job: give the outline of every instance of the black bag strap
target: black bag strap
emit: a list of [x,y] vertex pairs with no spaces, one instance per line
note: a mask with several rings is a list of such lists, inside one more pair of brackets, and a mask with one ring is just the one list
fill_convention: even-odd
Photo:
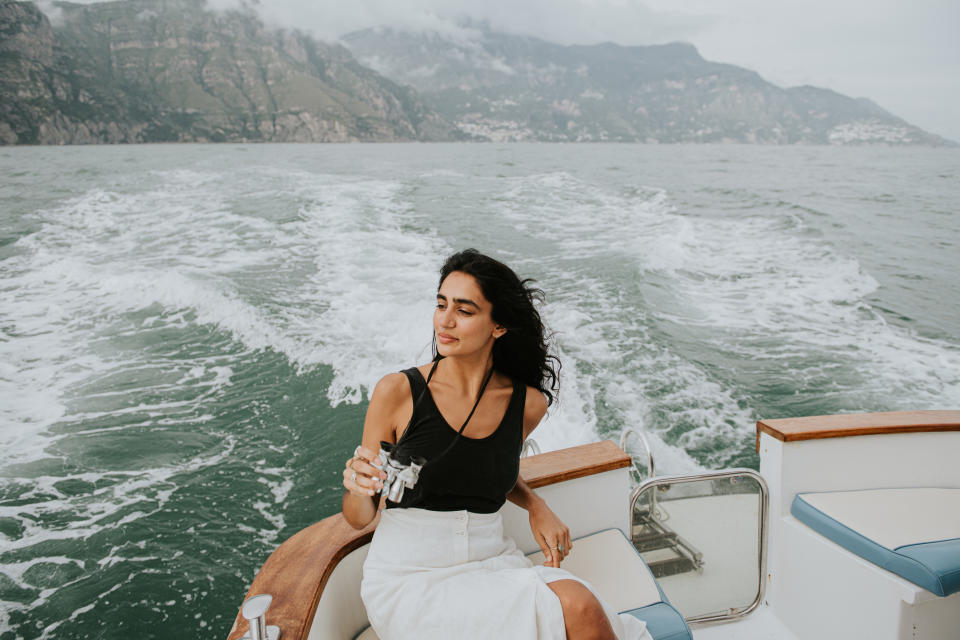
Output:
[[392,450],[397,450],[406,439],[408,435],[414,427],[414,421],[416,414],[417,408],[420,404],[428,388],[429,383],[435,372],[441,358],[436,358],[426,379],[426,383],[420,391],[416,399],[414,400],[412,414],[407,426],[400,438],[394,446]]

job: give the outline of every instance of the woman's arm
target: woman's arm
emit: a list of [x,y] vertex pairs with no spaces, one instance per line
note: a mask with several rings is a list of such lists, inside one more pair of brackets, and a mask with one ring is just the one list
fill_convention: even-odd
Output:
[[[521,477],[518,477],[516,484],[506,496],[508,500],[528,511],[531,529],[535,540],[544,553],[546,566],[560,567],[560,563],[572,547],[569,530],[566,526],[552,511],[543,499],[533,492]],[[524,440],[530,435],[545,415],[547,408],[546,398],[538,390],[528,386],[524,415]]]
[[534,493],[525,482],[522,477],[518,477],[517,481],[513,489],[508,492],[506,496],[509,501],[526,510],[530,511],[531,508],[538,508],[542,504],[545,506],[544,500]]
[[[370,463],[378,457],[381,441],[394,442],[398,420],[405,409],[408,416],[412,411],[412,402],[406,377],[399,372],[383,377],[374,388],[366,414],[363,429],[362,444],[356,456],[347,461],[343,474],[343,484],[347,491],[343,496],[342,511],[345,520],[355,529],[362,529],[375,518],[381,502],[381,496],[377,493],[381,488],[385,474]],[[354,481],[353,472],[357,475]]]

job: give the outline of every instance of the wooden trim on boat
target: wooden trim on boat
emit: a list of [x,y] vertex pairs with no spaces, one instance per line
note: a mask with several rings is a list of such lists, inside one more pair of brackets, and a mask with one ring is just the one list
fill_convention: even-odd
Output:
[[[323,590],[337,564],[351,552],[369,543],[379,519],[379,515],[364,529],[356,530],[347,523],[341,514],[337,513],[300,531],[280,545],[269,557],[256,576],[244,600],[254,595],[265,593],[273,595],[273,602],[267,614],[267,624],[280,627],[282,640],[304,640],[308,635]],[[630,456],[611,441],[601,441],[520,459],[520,474],[529,487],[536,488],[607,471],[628,467],[632,464]],[[248,625],[238,612],[227,640],[237,640],[247,633]]]
[[[254,595],[265,593],[273,595],[273,602],[267,614],[267,624],[279,626],[282,640],[303,640],[307,637],[323,590],[337,564],[351,552],[369,543],[379,518],[379,514],[365,529],[357,530],[347,523],[340,512],[300,531],[282,543],[270,556],[258,572],[244,600]],[[238,611],[235,621],[228,636],[228,640],[240,639],[248,630],[248,624]]]
[[606,440],[541,454],[521,459],[520,464],[520,474],[530,488],[536,488],[598,473],[628,467],[632,464],[631,457],[612,441]]
[[960,411],[953,410],[937,411],[925,411],[886,412],[816,416],[757,421],[757,448],[758,452],[760,432],[764,432],[783,442],[790,442],[814,439],[897,433],[960,431]]

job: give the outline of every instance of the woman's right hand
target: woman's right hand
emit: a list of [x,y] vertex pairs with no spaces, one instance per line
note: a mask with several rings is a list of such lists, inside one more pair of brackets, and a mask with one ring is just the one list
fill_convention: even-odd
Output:
[[386,375],[375,386],[365,415],[360,447],[356,451],[356,455],[348,460],[343,472],[343,485],[346,490],[342,500],[342,514],[348,524],[358,530],[368,526],[376,517],[382,502],[376,492],[382,489],[386,475],[370,463],[377,460],[381,442],[396,442],[396,425],[407,423],[412,412],[412,401],[409,383],[405,375],[399,372]]
[[385,472],[373,466],[370,462],[377,459],[378,454],[360,445],[356,450],[355,455],[346,462],[345,469],[343,473],[343,486],[351,493],[358,496],[371,497],[383,487],[382,480],[386,478]]

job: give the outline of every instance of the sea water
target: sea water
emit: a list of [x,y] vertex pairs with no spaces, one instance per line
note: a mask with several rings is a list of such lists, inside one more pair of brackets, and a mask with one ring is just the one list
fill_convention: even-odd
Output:
[[391,145],[256,145],[17,148],[0,149],[0,615],[0,638],[224,638],[257,568],[282,539],[339,510],[343,463],[358,442],[368,393],[381,375],[429,360],[436,275],[445,255],[472,246],[502,259],[546,292],[542,312],[563,365],[560,400],[533,435],[544,451],[612,437],[631,427],[647,434],[659,473],[759,464],[753,445],[756,419],[842,412],[958,408],[960,398],[960,151],[946,149],[712,146],[397,144]]

